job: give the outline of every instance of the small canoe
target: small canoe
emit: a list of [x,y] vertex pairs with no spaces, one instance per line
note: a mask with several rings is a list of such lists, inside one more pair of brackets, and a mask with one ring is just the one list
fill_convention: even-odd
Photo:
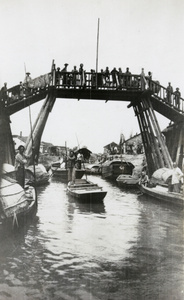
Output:
[[96,184],[85,179],[76,179],[75,181],[75,185],[70,182],[68,183],[67,190],[68,194],[72,196],[81,201],[85,201],[88,202],[88,201],[92,202],[99,201],[103,200],[107,193],[107,191],[104,191],[102,187],[98,186],[98,184]]
[[184,203],[184,197],[182,193],[177,193],[169,192],[167,187],[159,185],[157,185],[154,187],[150,187],[142,185],[139,185],[139,188],[142,193],[150,196],[160,201],[161,202],[167,202],[171,203],[175,205],[178,205],[183,207]]

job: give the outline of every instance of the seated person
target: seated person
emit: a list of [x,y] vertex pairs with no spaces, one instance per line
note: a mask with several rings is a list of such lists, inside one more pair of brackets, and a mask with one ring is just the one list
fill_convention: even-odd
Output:
[[147,186],[149,182],[149,180],[148,176],[145,171],[142,171],[140,179],[139,184],[141,184],[145,186]]

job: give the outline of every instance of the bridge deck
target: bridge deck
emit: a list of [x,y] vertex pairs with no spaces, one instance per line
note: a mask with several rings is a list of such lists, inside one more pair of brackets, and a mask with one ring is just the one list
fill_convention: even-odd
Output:
[[[172,121],[176,122],[180,122],[184,121],[184,99],[180,97],[179,105],[176,101],[174,93],[170,96],[169,102],[167,99],[167,89],[157,82],[147,79],[147,81],[149,88],[145,90],[146,86],[142,86],[142,80],[140,75],[127,75],[123,74],[114,78],[111,73],[107,82],[104,81],[104,76],[100,73],[95,74],[93,73],[87,73],[80,75],[86,80],[83,82],[78,80],[72,80],[75,78],[72,72],[65,72],[62,76],[61,72],[58,79],[56,70],[38,78],[33,79],[31,87],[27,87],[18,85],[9,89],[8,90],[8,98],[5,102],[6,109],[9,115],[13,114],[20,110],[45,98],[48,93],[52,93],[54,97],[58,98],[73,99],[97,100],[110,101],[127,101],[131,103],[128,107],[132,106],[144,96],[151,96],[151,100],[154,110],[158,112]],[[24,89],[23,97],[20,97],[20,88]],[[40,86],[40,81],[46,78],[44,82]],[[52,80],[48,79],[51,73]],[[97,80],[92,80],[95,75]],[[13,97],[15,93],[17,97]]]

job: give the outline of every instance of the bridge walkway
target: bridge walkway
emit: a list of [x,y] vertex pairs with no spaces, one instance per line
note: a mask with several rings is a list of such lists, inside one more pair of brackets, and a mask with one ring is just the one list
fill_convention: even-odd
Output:
[[[146,83],[142,84],[143,81],[140,75],[126,75],[125,73],[120,76],[113,77],[113,74],[109,74],[107,79],[104,74],[91,72],[86,72],[82,75],[78,74],[74,76],[73,72],[65,72],[64,74],[60,73],[59,78],[55,69],[52,72],[40,77],[33,79],[29,86],[23,85],[23,94],[20,95],[20,90],[22,87],[19,85],[13,87],[7,90],[7,94],[5,99],[0,98],[5,103],[6,110],[9,115],[13,114],[22,109],[28,106],[46,98],[47,94],[52,94],[57,98],[94,100],[115,101],[127,101],[131,103],[128,107],[132,106],[143,97],[146,92],[149,96],[150,94],[153,109],[174,122],[180,122],[184,121],[184,99],[180,97],[179,102],[179,106],[176,102],[174,93],[172,93],[168,102],[167,89],[161,85],[158,81],[153,81],[145,77]],[[46,77],[47,81],[42,79]]]

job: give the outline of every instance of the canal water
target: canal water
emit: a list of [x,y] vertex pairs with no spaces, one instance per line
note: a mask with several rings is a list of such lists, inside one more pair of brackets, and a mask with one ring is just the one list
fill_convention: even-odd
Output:
[[66,192],[66,185],[53,177],[49,185],[38,188],[38,207],[36,215],[25,227],[12,234],[5,232],[1,238],[0,257],[0,300],[46,300],[50,299],[57,300],[140,300],[144,299],[148,300],[167,299],[177,300],[184,299],[184,234],[183,219],[184,211],[179,208],[159,203],[155,200],[140,194],[139,190],[131,190],[121,189],[115,184],[108,182],[97,176],[88,176],[89,179],[102,185],[108,192],[103,202],[95,204],[82,204],[71,198]]

